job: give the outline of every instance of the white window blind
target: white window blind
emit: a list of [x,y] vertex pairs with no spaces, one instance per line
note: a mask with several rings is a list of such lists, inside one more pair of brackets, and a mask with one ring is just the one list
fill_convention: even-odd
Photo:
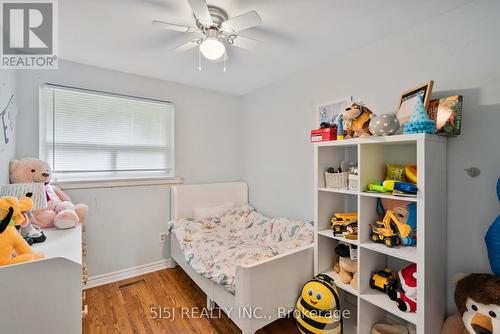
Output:
[[174,108],[171,103],[159,101],[50,85],[41,85],[40,90],[40,158],[48,162],[59,180],[111,179],[116,178],[139,177],[174,176]]

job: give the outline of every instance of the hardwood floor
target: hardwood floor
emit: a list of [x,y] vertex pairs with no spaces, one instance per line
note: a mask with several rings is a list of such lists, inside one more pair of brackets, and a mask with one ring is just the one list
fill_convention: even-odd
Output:
[[[184,334],[192,333],[215,334],[242,333],[235,324],[222,312],[214,311],[211,318],[204,314],[199,314],[206,308],[206,296],[183,271],[180,267],[176,267],[140,276],[91,289],[86,290],[86,303],[88,307],[88,314],[83,321],[83,334],[118,333],[122,334],[131,333],[161,333]],[[286,334],[299,333],[292,319],[281,319],[258,331],[257,334]],[[181,316],[182,312],[188,310],[194,312],[186,316]],[[145,280],[128,286],[124,286],[124,284]],[[176,312],[175,317],[169,316],[169,312]]]

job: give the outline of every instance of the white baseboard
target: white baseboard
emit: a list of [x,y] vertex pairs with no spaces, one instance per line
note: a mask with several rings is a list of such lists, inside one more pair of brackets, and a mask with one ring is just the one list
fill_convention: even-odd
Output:
[[87,289],[107,284],[126,279],[160,270],[168,268],[172,268],[176,265],[173,259],[167,259],[139,266],[105,274],[95,276],[88,279],[87,285],[82,288]]

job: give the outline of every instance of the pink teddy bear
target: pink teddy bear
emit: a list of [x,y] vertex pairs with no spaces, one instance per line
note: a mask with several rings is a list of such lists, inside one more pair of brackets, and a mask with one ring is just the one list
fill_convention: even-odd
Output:
[[50,180],[52,171],[47,163],[41,160],[35,159],[23,159],[19,160],[14,160],[10,162],[9,171],[11,183],[20,183],[43,182],[45,185],[48,207],[44,209],[33,211],[33,223],[42,228],[56,227],[60,229],[66,229],[74,227],[85,219],[88,209],[87,205],[83,204],[73,204],[70,197],[58,187],[50,184]]

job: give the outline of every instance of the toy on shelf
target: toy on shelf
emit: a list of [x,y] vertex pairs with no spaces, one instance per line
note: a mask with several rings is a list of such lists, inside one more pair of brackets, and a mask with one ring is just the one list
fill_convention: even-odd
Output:
[[397,289],[399,283],[396,274],[389,268],[384,268],[386,269],[373,273],[371,276],[369,284],[370,288],[377,290],[386,294],[389,294],[389,292]]
[[392,135],[398,132],[400,127],[400,123],[396,115],[390,114],[384,114],[382,115],[374,116],[370,122],[369,129],[371,133],[376,136],[381,136]]
[[405,181],[406,181],[405,171],[405,167],[401,165],[387,163],[386,166],[386,180]]
[[415,106],[413,113],[410,118],[410,121],[404,124],[403,131],[404,134],[427,133],[432,134],[436,134],[436,125],[435,121],[431,120],[428,115],[426,110],[421,96],[418,96],[416,101]]
[[371,230],[371,240],[378,243],[383,243],[385,246],[390,247],[397,246],[401,244],[401,240],[409,236],[411,232],[411,227],[407,224],[403,222],[396,216],[392,210],[387,210],[385,215],[382,221],[378,221],[374,224],[370,224]]
[[346,137],[354,137],[355,135],[359,137],[364,136],[370,136],[371,134],[369,130],[370,121],[373,114],[371,110],[364,106],[359,103],[352,102],[346,109],[343,114],[344,123],[346,132]]
[[417,184],[417,165],[415,164],[411,164],[413,165],[409,165],[405,166],[405,175],[407,180],[412,183]]
[[58,187],[50,183],[52,171],[47,163],[38,159],[23,159],[11,161],[9,167],[10,183],[22,183],[39,182],[45,184],[45,190],[48,201],[48,207],[43,209],[33,211],[33,223],[42,228],[56,227],[60,229],[65,229],[74,227],[85,219],[88,209],[87,205],[83,204],[73,204],[70,197]]
[[389,193],[393,195],[407,197],[415,197],[418,192],[418,188],[416,184],[416,165],[414,164],[405,166],[392,164],[386,164],[386,176],[384,180],[379,183],[370,183],[367,190],[370,192]]
[[457,281],[454,296],[455,303],[459,311],[447,318],[442,329],[441,334],[462,334],[477,333],[500,334],[500,277],[489,274],[471,274]]
[[299,332],[303,334],[310,333],[319,333],[338,334],[342,333],[343,329],[341,314],[339,293],[333,279],[329,276],[324,274],[319,274],[312,279],[305,283],[302,290],[293,313]]
[[412,183],[392,180],[386,180],[382,182],[382,186],[386,189],[393,192],[397,191],[410,194],[415,194],[419,191],[416,185]]
[[408,312],[416,312],[417,308],[417,268],[416,264],[411,264],[398,272],[398,276],[399,286],[397,290],[388,292],[390,299],[396,301],[397,306],[401,311]]
[[343,140],[344,138],[344,126],[343,124],[344,122],[342,114],[338,114],[340,115],[337,115],[334,121],[335,126],[336,124],[337,132],[336,139],[339,140]]
[[377,323],[372,328],[372,334],[407,334],[416,333],[416,328],[412,328],[412,325],[410,325],[404,326],[399,324]]
[[353,245],[347,245],[343,243],[339,243],[335,248],[335,252],[338,256],[338,260],[334,267],[334,271],[338,273],[340,278],[341,282],[345,284],[350,284],[353,288],[357,290],[358,284],[358,278],[357,269],[358,265],[357,256],[357,246]]
[[398,200],[381,198],[377,202],[377,212],[380,216],[384,216],[387,210],[391,210],[398,218],[401,223],[405,223],[410,226],[411,230],[410,234],[404,238],[400,237],[401,244],[404,246],[415,246],[417,243],[417,208],[416,203]]
[[19,200],[14,197],[0,197],[0,215],[1,219],[0,226],[0,266],[34,261],[43,258],[42,254],[34,252],[28,244],[18,232],[15,226],[26,226],[27,222],[26,213],[30,211],[33,205],[29,192],[25,197]]
[[[487,246],[489,260],[492,272],[496,275],[500,277],[500,214],[491,225],[488,230],[485,237],[486,246]],[[496,188],[498,200],[500,201],[500,177],[499,177]]]
[[346,232],[350,232],[348,228],[352,228],[357,227],[358,223],[358,219],[357,212],[351,212],[349,213],[335,213],[331,220],[330,225],[333,231],[334,236],[341,235]]

